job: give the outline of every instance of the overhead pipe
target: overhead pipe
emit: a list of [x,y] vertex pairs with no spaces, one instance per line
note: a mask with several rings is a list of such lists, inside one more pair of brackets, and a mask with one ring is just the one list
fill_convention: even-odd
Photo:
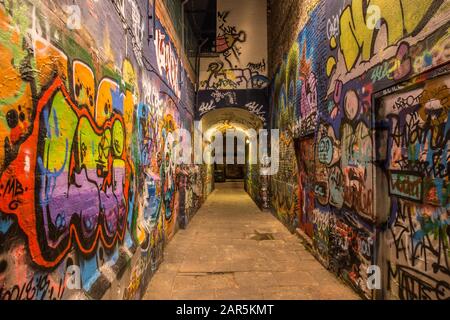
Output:
[[184,0],[182,3],[182,51],[184,57],[185,55],[185,8],[184,10],[185,6],[190,0]]
[[198,111],[199,105],[199,97],[198,95],[200,87],[200,54],[203,47],[208,41],[208,38],[205,38],[199,46],[198,45],[196,56],[196,65],[195,69],[196,77],[196,89],[195,87],[196,100],[195,107],[196,111]]
[[150,1],[147,2],[147,5],[148,19],[153,21],[152,22],[153,27],[152,30],[152,34],[149,34],[148,40],[148,44],[150,44],[151,41],[154,37],[156,26],[156,0],[152,0],[152,14],[150,14],[150,10],[149,5]]

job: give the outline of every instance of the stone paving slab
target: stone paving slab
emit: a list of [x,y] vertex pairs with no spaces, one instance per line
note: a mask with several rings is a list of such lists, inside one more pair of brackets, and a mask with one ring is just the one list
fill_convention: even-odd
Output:
[[144,299],[157,300],[303,300],[335,299],[356,300],[360,297],[323,267],[305,248],[298,237],[292,234],[276,219],[269,213],[261,212],[245,192],[242,183],[216,184],[217,189],[210,197],[191,222],[186,230],[181,230],[166,247],[164,261],[151,281]]

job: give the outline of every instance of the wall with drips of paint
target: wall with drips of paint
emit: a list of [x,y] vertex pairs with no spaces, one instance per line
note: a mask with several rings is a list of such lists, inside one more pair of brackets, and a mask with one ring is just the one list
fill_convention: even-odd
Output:
[[180,226],[184,226],[204,201],[211,188],[211,170],[203,166],[177,166],[174,160],[179,142],[174,130],[182,128],[192,132],[194,116],[194,92],[192,83],[175,46],[161,21],[148,19],[152,8],[147,0],[71,1],[0,1],[0,198],[0,300],[17,299],[49,299],[90,298],[137,299],[141,297],[149,281],[161,262],[163,248]]
[[[450,1],[436,0],[385,1],[346,0],[337,2],[321,1],[309,12],[308,18],[272,79],[271,92],[271,127],[280,129],[280,172],[271,179],[271,201],[274,212],[290,229],[297,230],[311,245],[316,256],[322,263],[366,298],[409,299],[448,299],[450,295],[450,236],[448,159],[449,155],[450,43]],[[372,266],[380,267],[381,289],[368,286],[372,274],[367,270]]]

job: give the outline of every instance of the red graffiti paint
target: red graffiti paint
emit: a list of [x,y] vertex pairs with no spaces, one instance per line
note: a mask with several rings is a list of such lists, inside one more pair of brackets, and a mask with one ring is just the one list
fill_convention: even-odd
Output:
[[[49,250],[44,244],[42,222],[38,219],[39,205],[36,190],[40,188],[37,184],[36,167],[38,153],[36,149],[42,142],[41,114],[46,106],[58,92],[62,93],[65,100],[79,119],[84,118],[89,120],[95,133],[99,135],[107,129],[111,129],[116,120],[124,123],[121,115],[115,114],[103,124],[103,127],[98,127],[88,110],[84,108],[78,108],[73,102],[61,78],[56,78],[48,89],[44,92],[37,105],[37,115],[34,120],[32,132],[22,145],[15,160],[10,165],[0,178],[0,183],[7,192],[2,192],[2,200],[0,204],[0,211],[8,215],[15,215],[19,225],[27,237],[28,245],[32,260],[41,267],[50,268],[57,266],[66,255],[75,243],[80,251],[84,254],[89,254],[94,251],[100,241],[105,248],[110,249],[114,247],[118,241],[123,241],[126,229],[126,219],[111,240],[106,237],[102,228],[98,225],[93,240],[86,244],[82,241],[79,228],[75,225],[71,224],[68,238],[63,247],[57,247],[50,260],[44,249]],[[105,191],[112,183],[112,169],[104,179],[101,189]],[[125,179],[124,192],[126,207],[128,213],[128,196],[130,188],[130,179]],[[126,148],[124,148],[122,156],[127,174],[131,172],[131,166],[128,160]],[[71,153],[70,177],[75,171],[74,162],[75,153]],[[107,163],[108,168],[112,168],[113,159],[110,154]]]

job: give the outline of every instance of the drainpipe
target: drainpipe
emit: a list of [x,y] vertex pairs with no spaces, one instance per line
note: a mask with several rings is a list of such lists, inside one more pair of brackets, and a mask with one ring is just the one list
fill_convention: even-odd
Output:
[[199,46],[198,45],[196,56],[196,66],[195,70],[196,76],[196,86],[195,90],[196,96],[196,102],[195,107],[197,112],[195,113],[197,114],[199,106],[199,98],[198,94],[200,87],[200,54],[203,47],[207,42],[209,38],[205,38]]
[[190,0],[184,0],[182,3],[182,48],[183,58],[185,55],[185,8],[184,10],[185,6]]
[[152,13],[150,13],[149,6],[149,1],[148,4],[148,18],[152,20],[153,27],[152,30],[152,34],[149,34],[148,43],[150,44],[151,41],[154,37],[156,26],[156,0],[153,0],[152,3]]

